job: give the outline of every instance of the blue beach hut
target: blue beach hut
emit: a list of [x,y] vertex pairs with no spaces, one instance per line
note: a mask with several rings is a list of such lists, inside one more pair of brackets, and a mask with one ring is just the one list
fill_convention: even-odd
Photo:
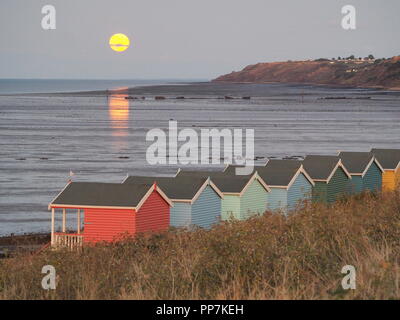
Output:
[[[280,160],[269,160],[265,166],[258,166],[254,168],[271,190],[266,199],[267,207],[268,210],[280,210],[285,214],[289,211],[295,209],[301,202],[312,199],[312,187],[315,185],[312,179],[304,169],[301,162],[296,160]],[[235,171],[236,166],[231,165],[226,167],[224,173],[232,175]]]
[[244,220],[256,215],[261,215],[265,213],[266,209],[266,203],[267,195],[270,191],[270,189],[260,176],[256,173],[248,176],[238,176],[234,175],[230,176],[220,172],[191,171],[179,170],[176,177],[200,177],[208,175],[222,193],[223,197],[221,207],[221,220],[228,220],[234,219],[239,220]]
[[204,177],[156,177],[128,176],[123,183],[126,184],[139,184],[156,182],[165,193],[169,197],[173,204],[170,213],[170,225],[174,227],[185,227],[196,226],[204,228],[209,228],[220,221],[221,217],[221,201],[223,194],[211,180],[210,178]]

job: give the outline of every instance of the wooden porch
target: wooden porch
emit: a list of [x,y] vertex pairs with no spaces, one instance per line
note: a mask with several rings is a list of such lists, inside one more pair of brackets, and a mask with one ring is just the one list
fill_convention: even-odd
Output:
[[[51,208],[51,247],[56,248],[66,248],[71,250],[79,248],[83,246],[84,239],[84,235],[82,234],[81,209],[76,209],[77,220],[76,233],[67,232],[66,227],[66,221],[67,213],[66,208]],[[55,219],[56,209],[62,209],[62,232],[55,232]]]
[[54,236],[54,242],[51,247],[64,248],[73,249],[78,248],[83,246],[83,235],[75,234],[59,233],[55,233]]

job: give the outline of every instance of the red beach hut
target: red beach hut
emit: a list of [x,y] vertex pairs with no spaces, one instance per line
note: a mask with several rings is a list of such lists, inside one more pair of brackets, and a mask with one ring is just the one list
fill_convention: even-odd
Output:
[[[70,182],[48,206],[52,213],[51,234],[51,246],[65,246],[70,248],[80,246],[84,243],[94,243],[102,241],[110,242],[119,240],[123,237],[145,232],[158,232],[168,230],[170,221],[170,209],[172,202],[156,184],[142,184],[138,185],[107,183],[77,182]],[[66,215],[71,212],[77,214],[77,232],[72,234],[66,232]],[[62,232],[55,233],[55,214],[56,210],[62,211]],[[81,228],[81,216],[83,212],[84,228]]]

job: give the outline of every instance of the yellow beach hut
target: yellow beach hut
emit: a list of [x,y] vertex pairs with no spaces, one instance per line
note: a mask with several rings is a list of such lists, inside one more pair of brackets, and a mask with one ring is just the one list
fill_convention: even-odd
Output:
[[399,187],[400,183],[400,149],[372,149],[371,151],[375,156],[383,168],[384,170],[382,178],[382,189],[385,191],[392,191]]

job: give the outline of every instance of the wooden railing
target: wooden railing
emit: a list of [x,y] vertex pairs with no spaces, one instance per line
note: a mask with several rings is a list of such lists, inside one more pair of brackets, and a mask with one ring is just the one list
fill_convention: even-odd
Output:
[[82,247],[83,243],[83,235],[77,234],[76,234],[55,233],[54,236],[54,242],[53,247],[59,248],[63,248],[74,249]]

